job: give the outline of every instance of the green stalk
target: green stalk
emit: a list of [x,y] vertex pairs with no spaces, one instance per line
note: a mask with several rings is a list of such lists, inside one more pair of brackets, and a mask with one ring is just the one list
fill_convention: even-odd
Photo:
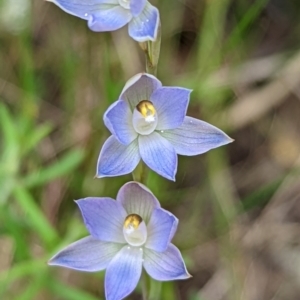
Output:
[[159,24],[157,35],[157,37],[155,41],[148,41],[140,43],[140,46],[145,53],[146,61],[146,72],[155,76],[156,76],[157,72],[157,67],[160,53],[161,39],[161,25]]
[[132,172],[133,180],[141,183],[146,184],[147,182],[148,173],[148,169],[144,162],[143,163],[142,159],[134,171]]
[[148,295],[148,280],[147,275],[145,271],[146,270],[142,270],[142,274],[141,278],[142,284],[142,299],[145,300],[149,300]]
[[[146,62],[146,73],[156,76],[157,72],[157,67],[160,53],[161,39],[161,26],[159,23],[157,38],[155,41],[147,41],[139,44],[145,54]],[[154,292],[153,286],[157,287],[157,285],[153,285],[151,280],[151,286],[149,291],[149,281],[150,279],[144,269],[142,272],[141,285],[142,283],[142,300],[150,300],[159,299],[161,288],[161,284],[159,284],[157,290],[156,288]],[[142,160],[138,165],[136,169],[132,172],[133,180],[141,183],[146,184],[148,175],[148,168]]]

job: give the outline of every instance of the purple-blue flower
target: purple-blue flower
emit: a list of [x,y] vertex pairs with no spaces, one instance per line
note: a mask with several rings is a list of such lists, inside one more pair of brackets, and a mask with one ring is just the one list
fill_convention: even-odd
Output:
[[87,20],[89,29],[97,32],[114,31],[128,24],[128,31],[130,36],[135,40],[139,42],[143,42],[149,40],[154,41],[156,40],[159,23],[159,13],[158,9],[145,0],[47,0],[54,3],[66,12],[83,19]]
[[49,264],[60,266],[82,271],[92,272],[106,269],[105,280],[105,292],[107,300],[120,300],[130,294],[136,287],[140,278],[143,266],[150,276],[156,280],[165,281],[190,278],[180,252],[171,242],[177,228],[178,220],[173,214],[161,208],[160,203],[148,188],[138,182],[130,182],[122,186],[118,193],[116,200],[109,198],[87,198],[76,201],[81,211],[86,226],[90,235],[68,246],[50,259]]
[[148,167],[167,179],[174,180],[177,170],[177,154],[189,156],[200,154],[233,141],[223,131],[201,120],[186,116],[191,90],[178,87],[163,87],[160,81],[151,75],[143,73],[136,75],[127,82],[118,100],[109,107],[104,116],[104,123],[112,134],[106,141],[103,146],[98,159],[96,177],[117,176],[131,173],[142,159]]

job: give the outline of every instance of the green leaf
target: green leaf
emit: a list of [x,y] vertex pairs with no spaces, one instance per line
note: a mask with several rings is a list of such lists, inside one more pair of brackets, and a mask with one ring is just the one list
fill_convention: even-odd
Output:
[[53,180],[68,174],[72,172],[82,161],[84,157],[84,150],[72,150],[59,160],[46,168],[28,175],[22,182],[25,187],[33,187],[43,185]]

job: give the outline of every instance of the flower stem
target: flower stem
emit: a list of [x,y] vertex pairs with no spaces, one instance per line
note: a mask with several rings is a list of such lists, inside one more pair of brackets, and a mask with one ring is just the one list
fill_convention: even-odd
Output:
[[[146,73],[156,76],[157,72],[157,67],[160,53],[161,39],[161,25],[159,24],[156,41],[147,41],[139,44],[145,54],[146,60]],[[136,169],[132,172],[133,180],[146,184],[147,180],[148,173],[148,169],[144,162],[141,160]],[[142,283],[142,299],[147,300],[156,299],[156,296],[152,288],[149,293],[149,279],[147,274],[144,269],[142,272],[141,285]],[[159,295],[160,291],[161,285],[159,285]]]
[[142,284],[142,299],[144,300],[148,300],[148,288],[147,275],[144,269],[142,272],[142,280],[141,278]]
[[161,27],[159,23],[159,25],[157,35],[157,37],[155,41],[148,41],[141,43],[140,42],[140,46],[145,53],[146,61],[146,72],[148,73],[156,76],[157,71],[157,67],[160,53],[161,37]]
[[149,299],[147,300],[156,300],[161,299],[161,296],[162,282],[153,280],[154,279],[150,279],[150,284]]
[[133,179],[135,181],[137,181],[141,183],[146,184],[147,181],[148,169],[144,162],[142,161],[140,161],[140,162],[136,168],[132,173]]

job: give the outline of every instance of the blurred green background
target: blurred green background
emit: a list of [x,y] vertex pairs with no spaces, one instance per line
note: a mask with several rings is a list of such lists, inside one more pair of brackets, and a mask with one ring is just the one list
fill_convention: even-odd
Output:
[[[193,89],[188,115],[200,118],[219,127],[235,139],[234,143],[196,157],[180,157],[176,183],[170,182],[153,173],[149,173],[148,186],[162,203],[163,207],[173,212],[181,221],[174,242],[181,250],[193,279],[164,283],[151,282],[151,299],[218,300],[300,300],[300,34],[300,0],[152,0],[160,10],[162,26],[162,45],[158,76],[164,85],[176,85]],[[111,33],[94,33],[88,30],[86,22],[65,13],[51,3],[39,0],[0,0],[0,300],[88,300],[103,299],[103,272],[91,274],[46,266],[46,261],[59,249],[87,234],[78,210],[73,200],[89,196],[115,196],[122,184],[133,179],[130,175],[116,178],[94,179],[96,163],[101,146],[109,134],[103,123],[102,116],[108,105],[117,99],[126,81],[136,73],[144,71],[144,56],[136,43],[128,37],[127,28]],[[128,299],[141,299],[141,286]]]

